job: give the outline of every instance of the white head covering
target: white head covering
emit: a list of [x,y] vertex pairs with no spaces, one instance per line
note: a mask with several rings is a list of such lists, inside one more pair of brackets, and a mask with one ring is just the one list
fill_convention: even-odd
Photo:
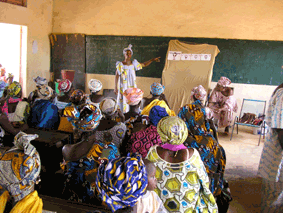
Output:
[[91,79],[88,84],[89,89],[93,92],[97,92],[101,90],[102,89],[102,85],[101,81],[100,81],[96,79]]
[[111,116],[112,115],[116,112],[118,107],[118,103],[117,103],[116,99],[109,97],[104,99],[100,102],[99,107],[100,105],[100,109],[103,114]]
[[37,78],[33,78],[33,79],[37,86],[38,85],[47,85],[48,84],[47,79],[39,76],[35,77]]
[[193,97],[193,95],[196,99],[200,100],[204,100],[207,94],[207,93],[203,86],[201,85],[198,86],[193,88],[191,92],[191,97]]
[[123,55],[125,55],[127,50],[130,50],[132,55],[133,55],[133,52],[131,48],[132,48],[132,45],[130,43],[129,46],[126,48],[124,48],[123,53]]

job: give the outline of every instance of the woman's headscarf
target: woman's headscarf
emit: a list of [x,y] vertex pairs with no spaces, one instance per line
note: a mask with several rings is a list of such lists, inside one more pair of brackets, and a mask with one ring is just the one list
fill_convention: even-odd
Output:
[[13,83],[12,83],[7,87],[8,91],[8,95],[12,97],[17,97],[22,90],[22,88],[19,82],[14,81]]
[[157,131],[159,134],[161,139],[165,146],[162,148],[167,148],[168,145],[168,149],[175,151],[186,148],[183,144],[183,143],[187,138],[188,134],[188,130],[185,122],[180,118],[176,116],[167,116],[169,117],[165,117],[160,120],[157,126]]
[[101,81],[100,81],[96,79],[91,79],[88,84],[89,89],[93,92],[96,93],[94,92],[98,92],[102,89],[102,85]]
[[123,55],[125,55],[128,49],[129,51],[130,49],[132,56],[133,54],[133,52],[131,48],[132,48],[132,45],[130,43],[129,46],[126,48],[124,48],[123,53]]
[[207,94],[207,93],[203,86],[201,85],[198,86],[193,88],[191,92],[191,97],[193,97],[193,96],[198,100],[204,100]]
[[48,84],[47,79],[39,76],[37,78],[33,78],[33,79],[37,86],[47,85]]
[[114,115],[117,110],[118,106],[118,104],[116,100],[117,99],[111,98],[106,98],[100,102],[99,106],[102,113],[103,114],[108,115],[106,116],[110,116]]
[[81,90],[79,89],[75,89],[77,90],[74,90],[70,96],[70,102],[75,103],[73,104],[78,105],[83,104],[83,102],[86,97],[85,98],[85,93]]
[[125,90],[123,94],[126,99],[127,104],[130,105],[136,105],[142,100],[144,92],[141,89],[137,88],[129,88]]
[[150,86],[150,88],[152,95],[160,95],[164,92],[165,86],[161,85],[163,84],[157,83],[156,82],[154,83]]
[[84,104],[80,106],[79,107],[79,114],[77,114],[75,119],[71,119],[71,123],[72,123],[74,127],[81,131],[91,131],[95,130],[98,125],[99,125],[101,117],[102,117],[101,112],[99,109],[99,108],[92,104]]
[[157,126],[158,122],[164,117],[169,116],[169,115],[166,111],[166,109],[162,107],[157,105],[157,106],[152,107],[149,114],[149,118],[151,122],[154,126]]
[[143,163],[142,158],[139,154],[131,154],[129,153],[126,157],[122,157],[111,160],[109,162],[105,161],[99,166],[95,184],[95,186],[101,199],[111,210],[113,212],[126,207],[129,206],[133,207],[141,196],[145,194],[148,182],[145,164]]
[[19,132],[14,139],[14,147],[2,154],[0,152],[0,185],[6,190],[13,196],[15,202],[19,201],[28,195],[34,190],[33,185],[39,181],[39,177],[41,166],[40,157],[34,146],[30,144],[30,141],[35,139],[39,136],[35,134],[27,134],[23,132]]
[[50,86],[46,85],[40,85],[38,86],[37,87],[37,92],[38,98],[46,100],[49,100],[52,96],[54,91],[53,90]]
[[228,78],[223,76],[219,79],[218,83],[219,85],[225,87],[231,84],[231,80]]
[[71,81],[67,79],[62,79],[64,80],[61,80],[58,86],[58,90],[61,92],[62,92],[66,93],[70,91],[72,84],[72,82]]

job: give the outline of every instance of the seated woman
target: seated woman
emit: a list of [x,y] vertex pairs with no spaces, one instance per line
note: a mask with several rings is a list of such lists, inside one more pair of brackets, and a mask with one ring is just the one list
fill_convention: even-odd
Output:
[[[202,102],[205,99],[206,93],[205,89],[200,85],[197,87],[193,88],[191,97],[193,101],[193,104],[188,104],[181,108],[178,114],[179,117],[186,123],[189,134],[189,136],[184,143],[184,146],[194,148],[198,151],[205,166],[210,180],[210,190],[213,194],[217,201],[219,209],[219,212],[227,212],[229,204],[232,198],[229,192],[228,185],[224,178],[224,175],[226,163],[226,157],[225,152],[223,148],[213,136],[213,133],[210,128],[209,122],[207,121],[205,108]],[[222,203],[220,207],[220,203],[224,191],[227,196],[227,203]]]
[[133,130],[129,138],[124,144],[126,152],[135,153],[140,153],[144,159],[146,157],[150,148],[155,145],[161,145],[162,143],[156,127],[160,119],[164,117],[169,116],[168,115],[165,109],[159,106],[154,106],[151,110],[149,116],[150,124],[148,127],[144,124],[144,128],[134,129]]
[[79,202],[88,203],[95,203],[95,195],[93,186],[95,181],[97,169],[101,162],[103,162],[108,159],[113,159],[120,156],[117,146],[113,143],[106,140],[102,142],[97,141],[95,133],[96,129],[99,125],[101,117],[100,109],[95,106],[96,105],[84,104],[80,112],[79,119],[73,121],[75,126],[80,131],[85,132],[87,131],[93,133],[89,136],[84,138],[79,142],[75,144],[69,144],[64,146],[62,150],[63,157],[64,161],[61,167],[63,170],[66,178],[64,191],[63,196],[67,199]]
[[[129,154],[124,157],[120,157],[109,161],[105,161],[99,166],[95,183],[95,188],[98,196],[104,205],[108,207],[111,211],[116,213],[121,212],[132,212],[134,207],[140,198],[146,193],[149,180],[148,181],[146,167],[140,155],[135,153],[133,154]],[[130,208],[132,211],[130,211],[126,208]]]
[[96,79],[91,79],[88,84],[88,88],[90,89],[91,95],[90,93],[89,98],[91,102],[99,105],[99,104],[105,97],[102,95],[98,94],[99,90],[100,92],[102,88],[102,84],[101,81],[100,81]]
[[[21,130],[23,131],[27,129],[28,129],[27,120],[29,116],[30,112],[30,107],[27,101],[22,101],[21,96],[22,98],[22,88],[20,84],[21,83],[15,82],[15,81],[5,88],[4,94],[2,98],[2,105],[0,106],[2,113],[6,115],[8,118],[10,124],[5,124],[1,126],[7,131],[13,135]],[[5,117],[1,116],[3,120],[3,122],[6,121]],[[9,125],[12,124],[12,126]],[[14,128],[11,127],[13,126]]]
[[58,86],[58,89],[60,93],[63,93],[63,95],[61,96],[56,95],[53,101],[53,104],[55,104],[61,112],[64,109],[70,101],[70,96],[73,90],[73,86],[71,81],[67,79],[63,79],[65,80],[61,80]]
[[[0,212],[20,212],[24,213],[33,212],[42,212],[43,204],[42,199],[38,195],[37,191],[34,189],[34,185],[38,183],[40,180],[39,176],[41,168],[41,164],[39,154],[33,145],[30,144],[30,141],[38,137],[38,135],[27,134],[20,132],[14,137],[14,147],[2,153],[0,151]],[[7,209],[8,207],[9,200],[11,200],[12,205],[11,209]]]
[[226,77],[221,77],[216,86],[213,90],[209,99],[208,103],[208,107],[213,111],[213,115],[218,121],[218,128],[226,127],[225,128],[225,133],[228,134],[229,132],[229,128],[233,120],[233,112],[237,112],[238,108],[237,103],[235,99],[231,90],[229,88],[227,91],[226,87],[231,84],[231,80]]
[[126,102],[129,106],[129,111],[125,114],[124,115],[125,119],[125,123],[127,127],[128,135],[132,135],[131,134],[134,128],[137,128],[136,131],[139,129],[143,128],[149,124],[149,120],[148,116],[144,116],[140,114],[140,108],[139,108],[141,100],[142,100],[144,92],[141,89],[137,88],[129,88],[124,91],[123,95],[125,98]]
[[150,88],[152,96],[151,98],[145,98],[142,102],[142,110],[141,114],[144,115],[149,115],[149,113],[152,107],[155,106],[160,106],[166,109],[167,113],[171,116],[176,116],[175,112],[172,110],[170,110],[169,105],[163,93],[165,87],[159,83],[153,83]]
[[96,141],[98,142],[105,143],[112,143],[116,145],[119,148],[125,136],[127,128],[125,124],[121,122],[116,122],[115,119],[118,113],[117,108],[118,108],[118,104],[116,100],[112,98],[106,98],[100,102],[100,109],[102,113],[103,117],[100,121],[100,123],[95,132]]
[[192,148],[188,148],[183,145],[183,143],[186,139],[188,135],[188,130],[184,121],[176,116],[167,116],[160,120],[157,126],[157,130],[163,143],[161,146],[156,145],[151,148],[146,158],[154,163],[156,167],[157,190],[156,191],[163,202],[164,206],[168,212],[218,212],[216,202],[209,188],[209,179],[203,163],[197,150]]
[[141,109],[142,109],[149,104],[154,100],[156,99],[160,100],[164,100],[169,108],[170,108],[167,100],[164,94],[165,86],[159,83],[154,82],[150,87],[150,93],[151,97],[144,97],[142,100],[141,105]]
[[53,93],[53,89],[47,85],[38,86],[38,87],[36,91],[36,97],[37,97],[31,108],[31,111],[30,116],[28,120],[29,127],[47,129],[53,129],[57,130],[59,125],[60,120],[58,107],[52,103],[53,97],[54,99]]

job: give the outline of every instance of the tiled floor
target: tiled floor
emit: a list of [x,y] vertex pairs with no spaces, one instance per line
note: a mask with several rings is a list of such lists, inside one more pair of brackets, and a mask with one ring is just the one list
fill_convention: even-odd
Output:
[[232,140],[230,142],[230,136],[224,135],[222,129],[219,130],[219,140],[220,144],[224,147],[226,154],[227,159],[225,176],[229,183],[233,199],[230,205],[228,213],[256,213],[260,212],[260,198],[261,179],[257,177],[257,171],[260,158],[264,142],[264,141],[261,137],[261,142],[259,146],[258,145],[259,135],[253,135],[253,128],[239,128],[239,134],[234,132]]

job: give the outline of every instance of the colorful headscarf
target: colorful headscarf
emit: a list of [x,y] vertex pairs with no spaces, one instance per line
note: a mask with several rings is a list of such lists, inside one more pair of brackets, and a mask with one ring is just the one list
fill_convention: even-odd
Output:
[[125,55],[128,49],[129,51],[130,49],[132,56],[133,54],[133,52],[131,48],[132,48],[132,45],[130,43],[129,46],[126,48],[124,48],[123,53],[123,55]]
[[152,95],[160,95],[164,92],[165,86],[162,85],[162,84],[154,82],[150,87],[150,88]]
[[151,122],[154,126],[157,126],[158,122],[164,117],[169,116],[169,115],[166,110],[166,109],[162,107],[157,105],[157,106],[152,107],[149,114],[149,118]]
[[116,100],[116,99],[109,97],[111,98],[106,98],[100,102],[99,106],[102,113],[103,114],[110,116],[114,114],[117,110],[118,106],[118,104]]
[[207,94],[207,93],[203,86],[201,85],[198,86],[193,88],[191,92],[191,97],[193,97],[193,96],[198,100],[204,100]]
[[129,206],[133,207],[141,196],[145,194],[148,183],[146,168],[142,160],[141,155],[137,154],[131,154],[129,153],[126,157],[122,157],[111,160],[108,162],[104,162],[99,166],[95,184],[97,190],[102,201],[105,202],[112,212],[114,212],[125,207]]
[[71,119],[78,119],[80,115],[78,108],[72,104],[68,104],[65,108],[63,112],[63,116],[66,117],[70,118]]
[[96,79],[91,79],[88,84],[88,86],[91,91],[95,93],[96,92],[100,91],[102,89],[102,85],[101,81],[100,81]]
[[0,185],[6,190],[13,196],[15,202],[19,201],[31,193],[34,189],[33,185],[39,181],[39,177],[41,166],[40,157],[34,146],[30,144],[30,141],[38,137],[38,135],[27,134],[20,131],[14,138],[14,142],[15,146],[0,156]]
[[127,104],[132,105],[136,105],[142,100],[144,92],[141,89],[137,88],[129,88],[125,90],[123,94],[126,99]]
[[84,103],[80,103],[84,100],[85,96],[85,93],[81,90],[79,89],[75,89],[77,90],[74,90],[70,96],[70,101],[75,104],[78,105],[82,104]]
[[231,80],[228,78],[223,76],[219,79],[218,84],[220,85],[224,87],[225,87],[231,84]]
[[7,88],[8,92],[8,95],[12,97],[16,97],[22,90],[22,88],[19,82],[14,81],[14,82],[10,84]]
[[5,81],[0,80],[0,97],[4,96],[3,95],[3,93],[5,89],[8,85]]
[[163,143],[169,143],[167,144],[178,145],[183,144],[183,143],[187,138],[188,134],[188,130],[185,122],[180,118],[176,116],[169,116],[162,118],[159,122],[157,126],[157,132],[158,132]]
[[62,79],[64,80],[61,80],[58,86],[58,90],[61,92],[68,93],[66,92],[70,91],[72,84],[72,82],[71,81],[67,79]]
[[39,76],[35,78],[33,78],[33,79],[37,86],[47,85],[48,84],[47,79]]
[[53,90],[50,86],[46,85],[38,85],[37,88],[37,92],[38,98],[48,100],[52,97],[54,91]]
[[101,112],[99,109],[99,108],[92,104],[84,104],[78,107],[80,108],[79,115],[79,117],[80,118],[71,120],[72,123],[74,127],[81,131],[91,131],[95,130],[98,125],[99,125],[101,117],[102,117]]

